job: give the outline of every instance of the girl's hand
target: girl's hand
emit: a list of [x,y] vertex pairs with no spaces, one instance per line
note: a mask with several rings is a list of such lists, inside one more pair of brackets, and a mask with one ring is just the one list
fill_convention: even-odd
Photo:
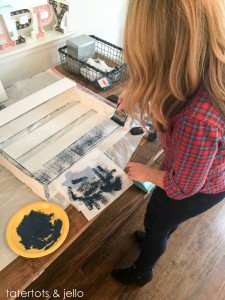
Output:
[[138,163],[128,162],[125,168],[128,171],[127,174],[130,179],[143,182],[150,182],[163,189],[165,189],[164,186],[164,177],[167,173],[167,171],[165,171],[157,169],[147,166],[143,164]]
[[150,168],[147,166],[143,164],[138,163],[128,162],[125,167],[126,170],[127,168],[127,174],[129,178],[133,180],[145,182],[145,181],[149,181],[149,176]]

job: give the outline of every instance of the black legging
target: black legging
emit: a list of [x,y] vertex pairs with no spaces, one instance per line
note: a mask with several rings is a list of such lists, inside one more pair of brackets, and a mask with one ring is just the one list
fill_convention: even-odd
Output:
[[156,187],[154,190],[147,207],[144,221],[146,236],[139,256],[135,263],[135,269],[146,272],[150,272],[157,261],[166,250],[167,240],[172,232],[176,230],[179,225],[183,222],[206,211],[221,201],[225,198],[225,191],[218,194],[208,194],[198,193],[190,197],[180,200],[175,200],[168,197],[163,189]]

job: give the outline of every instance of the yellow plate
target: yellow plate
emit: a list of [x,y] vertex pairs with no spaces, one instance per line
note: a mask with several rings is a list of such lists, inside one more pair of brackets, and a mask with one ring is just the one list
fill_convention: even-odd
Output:
[[[17,254],[24,257],[31,258],[36,258],[44,256],[49,254],[53,252],[62,245],[68,233],[69,229],[69,220],[67,215],[63,209],[59,206],[53,203],[49,202],[34,202],[22,208],[13,215],[9,222],[7,226],[6,233],[6,239],[10,248]],[[40,234],[43,233],[40,229],[38,234],[40,239],[36,239],[37,235],[33,226],[26,227],[26,231],[29,227],[28,231],[32,232],[33,237],[34,235],[35,242],[39,242],[44,243],[52,237],[52,236],[58,232],[58,237],[56,241],[52,240],[52,245],[47,249],[38,249],[31,246],[31,248],[27,249],[25,247],[21,242],[22,240],[21,236],[17,232],[18,226],[22,226],[27,218],[28,218],[34,222],[34,213],[37,219],[36,220],[42,222],[39,224],[47,224],[43,230],[49,227],[52,225],[59,224],[59,228],[58,230],[54,229],[57,227],[52,227],[49,235],[44,237],[40,237]],[[62,220],[55,223],[54,223],[55,220]],[[44,217],[44,219],[40,219],[40,216]],[[61,230],[59,230],[61,226],[62,224]],[[26,244],[28,248],[29,246]],[[45,216],[48,215],[49,217]]]

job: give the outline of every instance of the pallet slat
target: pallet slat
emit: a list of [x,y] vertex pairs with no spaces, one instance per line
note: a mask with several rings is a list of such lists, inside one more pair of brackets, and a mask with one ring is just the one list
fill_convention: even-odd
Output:
[[63,129],[90,109],[81,104],[78,104],[58,116],[32,132],[4,149],[5,152],[13,158],[16,159],[23,155],[43,142],[58,132]]
[[1,111],[0,112],[0,127],[4,125],[22,115],[40,105],[44,103],[50,99],[54,97],[75,86],[75,82],[72,81],[66,78],[64,78],[54,83],[47,87],[15,103],[15,104],[8,107]]
[[44,120],[48,118],[49,114],[53,116],[58,114],[58,111],[62,109],[67,106],[70,102],[69,103],[67,99],[63,99],[60,97],[54,97],[56,98],[52,99],[45,103],[32,110],[12,121],[8,123],[0,128],[0,143],[7,142],[7,140],[24,130],[33,126],[36,126],[37,123],[44,123]]
[[103,122],[104,118],[102,117],[98,114],[94,115],[89,120],[81,124],[65,135],[48,146],[50,147],[45,148],[30,159],[24,162],[22,165],[32,173],[38,170],[46,163],[58,154],[69,146],[75,141],[82,137],[82,136],[93,128],[93,125],[97,125]]

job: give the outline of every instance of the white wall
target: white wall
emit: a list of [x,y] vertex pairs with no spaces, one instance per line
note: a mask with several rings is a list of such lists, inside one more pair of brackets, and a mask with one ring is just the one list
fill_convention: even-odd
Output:
[[110,42],[119,46],[123,46],[123,36],[125,20],[128,2],[128,0],[72,0],[71,12],[69,18],[69,25],[72,27],[76,34],[93,34]]
[[[123,47],[123,36],[128,0],[70,0],[71,4],[68,19],[68,23],[70,30],[74,32],[74,36],[82,34],[93,34],[114,44]],[[10,85],[14,82],[36,74],[60,63],[58,51],[57,50],[60,46],[65,45],[65,37],[54,44],[54,47],[49,43],[47,47],[43,51],[43,47],[39,47],[40,51],[38,49],[30,51],[25,48],[29,46],[24,46],[24,56],[21,52],[17,54],[17,50],[9,50],[9,55],[0,52],[0,77],[5,87]],[[48,3],[48,0],[0,0],[0,4],[11,4],[14,10],[25,8],[30,9],[35,6]]]

